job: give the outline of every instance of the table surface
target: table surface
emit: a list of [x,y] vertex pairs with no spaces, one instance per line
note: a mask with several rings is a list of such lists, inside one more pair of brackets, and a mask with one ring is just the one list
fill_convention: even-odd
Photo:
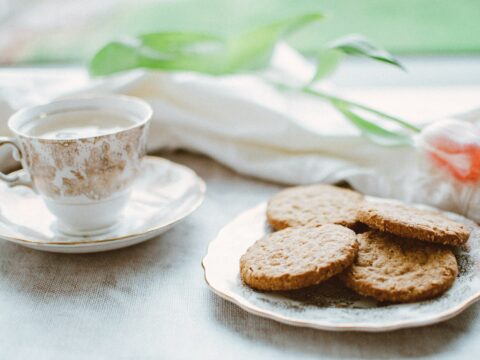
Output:
[[[111,252],[86,255],[66,255],[37,252],[0,240],[0,359],[192,359],[244,359],[393,358],[467,359],[477,358],[480,351],[480,304],[474,305],[454,319],[435,326],[377,334],[357,333],[335,333],[292,327],[250,315],[236,306],[214,295],[205,284],[201,262],[208,244],[222,227],[243,211],[265,200],[278,190],[279,186],[238,175],[213,161],[201,156],[184,153],[159,154],[193,168],[207,182],[208,190],[204,205],[184,222],[159,238],[134,247]],[[374,94],[378,105],[378,96],[394,91],[406,100],[385,104],[386,109],[398,115],[411,115],[428,118],[456,112],[477,106],[480,89],[480,63],[478,56],[465,58],[406,59],[409,74],[356,62],[344,65],[334,79],[337,84],[354,90],[354,99],[368,103]],[[53,73],[63,76],[70,73],[71,69],[0,69],[0,88],[12,83],[30,86],[26,80],[38,76],[50,79]],[[435,97],[435,103],[443,105],[434,108],[422,107],[423,101],[414,101],[408,97],[412,86],[422,88],[411,96]],[[403,114],[402,103],[418,105],[415,109]],[[364,86],[374,87],[366,93]]]
[[433,326],[378,334],[358,333],[337,333],[292,327],[254,316],[213,294],[204,281],[201,263],[208,244],[216,235],[220,228],[241,212],[265,200],[278,190],[279,186],[238,175],[208,158],[185,153],[160,154],[191,167],[207,182],[208,190],[204,205],[184,222],[158,238],[130,248],[104,253],[81,255],[66,255],[37,252],[5,241],[0,241],[0,359],[84,359],[218,359],[246,359],[391,358],[474,358],[480,351],[480,305],[474,305],[452,320]]

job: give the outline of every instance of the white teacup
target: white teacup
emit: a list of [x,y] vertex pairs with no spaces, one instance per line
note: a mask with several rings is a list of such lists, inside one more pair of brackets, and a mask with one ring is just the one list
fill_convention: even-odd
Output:
[[127,202],[133,182],[140,168],[141,160],[145,152],[148,128],[152,113],[151,107],[142,100],[124,96],[115,95],[75,98],[61,100],[20,110],[9,118],[8,125],[16,138],[0,138],[0,145],[8,144],[16,148],[23,167],[29,175],[28,182],[21,177],[1,174],[0,178],[12,185],[31,185],[42,197],[47,207],[58,219],[58,225],[60,230],[69,234],[87,235],[106,231],[116,224],[120,214]]

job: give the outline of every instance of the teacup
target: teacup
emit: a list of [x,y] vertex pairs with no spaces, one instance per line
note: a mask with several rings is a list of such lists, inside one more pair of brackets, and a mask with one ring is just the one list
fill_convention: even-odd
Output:
[[12,115],[7,124],[16,138],[0,138],[0,146],[6,144],[13,146],[18,151],[17,155],[29,177],[27,181],[18,176],[12,176],[1,174],[1,178],[12,186],[20,184],[30,186],[41,195],[48,209],[58,220],[58,228],[65,233],[77,235],[97,234],[106,231],[116,224],[129,197],[133,183],[140,169],[141,160],[145,152],[148,128],[152,113],[151,107],[144,101],[130,97],[115,95],[63,99],[43,105],[26,108]]

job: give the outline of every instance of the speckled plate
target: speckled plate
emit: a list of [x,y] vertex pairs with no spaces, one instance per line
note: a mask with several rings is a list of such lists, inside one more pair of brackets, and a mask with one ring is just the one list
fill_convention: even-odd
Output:
[[44,251],[66,253],[87,253],[113,250],[133,245],[155,237],[173,227],[199,207],[204,198],[205,190],[205,183],[189,168],[158,157],[146,156],[142,161],[141,171],[133,186],[132,193],[128,203],[117,226],[107,233],[91,236],[70,236],[58,231],[55,218],[47,209],[40,196],[31,189],[23,186],[9,188],[6,184],[0,181],[0,238],[34,249]]
[[460,269],[459,276],[451,289],[436,299],[416,303],[393,305],[381,304],[371,299],[364,298],[345,288],[335,278],[317,286],[308,289],[278,293],[267,293],[254,291],[242,283],[239,274],[239,259],[249,246],[262,236],[272,231],[267,223],[265,213],[267,203],[263,203],[245,212],[223,228],[209,246],[207,254],[203,261],[206,282],[215,293],[223,298],[236,304],[250,313],[291,325],[334,331],[364,331],[375,332],[428,325],[446,320],[458,314],[480,298],[480,227],[473,222],[456,214],[444,213],[449,217],[465,224],[473,231],[468,243],[469,248],[455,250]]

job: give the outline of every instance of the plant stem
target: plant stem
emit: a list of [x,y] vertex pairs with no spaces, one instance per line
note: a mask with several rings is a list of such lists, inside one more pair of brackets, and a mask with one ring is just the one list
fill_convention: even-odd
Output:
[[364,105],[360,104],[347,100],[331,95],[325,93],[311,88],[307,86],[300,89],[301,92],[312,95],[320,97],[327,100],[331,102],[336,102],[351,106],[359,109],[364,110],[376,115],[394,122],[410,130],[419,133],[421,129],[405,121],[400,119],[377,110],[371,108]]

